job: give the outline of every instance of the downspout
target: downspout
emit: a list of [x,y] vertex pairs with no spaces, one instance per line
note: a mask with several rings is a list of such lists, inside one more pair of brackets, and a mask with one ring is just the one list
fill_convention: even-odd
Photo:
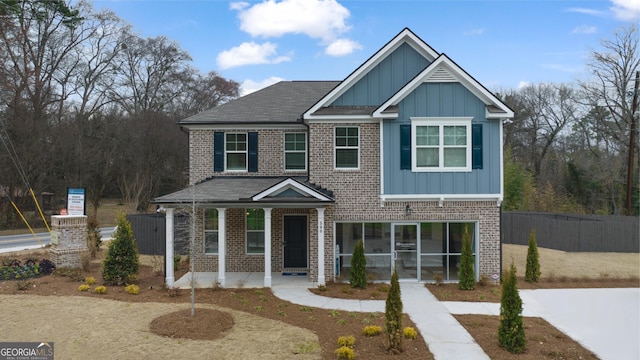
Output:
[[500,239],[499,260],[500,265],[499,278],[500,282],[502,282],[503,264],[503,245],[504,235],[502,229],[503,213],[502,206],[502,202],[499,209],[499,219]]

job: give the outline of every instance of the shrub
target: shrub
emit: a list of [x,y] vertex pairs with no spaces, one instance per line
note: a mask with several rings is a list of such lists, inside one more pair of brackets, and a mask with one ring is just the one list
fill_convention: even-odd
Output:
[[371,337],[372,336],[376,336],[382,333],[382,329],[380,326],[372,325],[368,325],[370,326],[365,326],[363,330],[363,335]]
[[179,269],[179,265],[181,261],[181,256],[177,254],[174,254],[174,271],[177,271]]
[[414,339],[414,341],[417,337],[417,332],[414,328],[410,327],[405,327],[403,330],[403,337],[409,339]]
[[117,229],[114,235],[114,238],[109,245],[108,250],[103,265],[102,272],[103,280],[109,283],[124,284],[130,276],[137,274],[139,267],[139,258],[130,222],[127,221],[124,213],[120,213],[117,218]]
[[433,277],[436,287],[437,286],[441,285],[443,281],[443,276],[440,274],[435,274]]
[[97,286],[94,290],[95,293],[98,294],[105,294],[107,290],[108,289],[104,286]]
[[355,337],[351,335],[347,336],[340,336],[338,339],[337,344],[340,346],[352,347],[355,345],[355,341],[356,341]]
[[351,261],[351,270],[349,275],[350,283],[351,287],[355,287],[365,289],[367,280],[366,275],[366,258],[365,258],[363,241],[359,240],[354,249],[353,255]]
[[86,277],[84,281],[86,285],[94,285],[96,282],[95,278],[93,277]]
[[334,353],[337,357],[337,359],[342,360],[352,360],[356,357],[355,356],[354,350],[348,347],[344,346],[342,346],[334,351]]
[[391,285],[387,297],[385,305],[385,327],[387,335],[388,344],[387,345],[387,351],[393,354],[396,354],[402,352],[402,317],[403,307],[397,273],[395,267],[391,279]]
[[139,292],[139,288],[137,285],[131,284],[125,287],[125,292],[132,295],[137,295]]
[[463,234],[461,255],[460,264],[459,282],[458,285],[459,289],[464,290],[473,290],[475,283],[474,263],[472,246],[471,239],[468,228],[468,225],[465,225]]
[[24,291],[28,290],[31,284],[32,283],[28,280],[24,279],[21,279],[16,282],[16,288],[20,291]]
[[498,332],[498,338],[500,346],[512,353],[521,353],[525,350],[526,340],[524,331],[522,315],[522,301],[518,293],[516,274],[516,269],[514,263],[512,262],[510,269],[503,284],[502,291],[500,311],[500,324]]
[[535,230],[531,228],[531,230],[528,242],[528,248],[526,261],[525,280],[528,282],[538,282],[540,278],[541,273],[540,271],[539,256],[536,239]]
[[56,267],[54,263],[49,260],[45,259],[42,259],[39,263],[39,268],[40,274],[44,275],[48,275],[52,273],[55,269]]
[[79,291],[84,292],[88,291],[90,288],[90,286],[86,284],[83,284],[78,287],[78,289]]
[[96,258],[96,255],[99,250],[102,243],[101,235],[97,218],[94,216],[90,216],[87,222],[87,244],[90,254],[91,258]]

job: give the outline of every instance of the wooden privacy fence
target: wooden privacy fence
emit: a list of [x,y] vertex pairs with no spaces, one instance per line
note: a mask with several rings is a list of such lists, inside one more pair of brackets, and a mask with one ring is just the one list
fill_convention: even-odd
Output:
[[530,232],[533,228],[536,233],[536,242],[539,247],[561,250],[571,252],[623,252],[627,253],[640,252],[640,218],[632,216],[615,216],[548,213],[513,212],[503,212],[501,224],[502,242],[508,244],[516,244],[527,245]]
[[[127,215],[127,219],[131,224],[134,237],[140,254],[151,255],[165,255],[166,243],[166,235],[165,214],[161,213],[155,214],[137,214]],[[174,253],[185,255],[189,253],[188,232],[189,217],[184,214],[178,213],[174,215]]]

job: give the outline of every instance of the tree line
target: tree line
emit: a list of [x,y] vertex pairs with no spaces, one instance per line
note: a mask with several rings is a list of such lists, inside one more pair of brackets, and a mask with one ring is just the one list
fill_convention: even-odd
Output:
[[505,153],[505,185],[504,210],[639,215],[639,178],[640,152],[637,146],[637,124],[640,117],[638,93],[640,62],[638,29],[634,24],[617,30],[612,37],[601,40],[601,50],[591,52],[588,65],[590,75],[588,79],[569,84],[545,83],[527,85],[519,89],[502,92],[499,97],[515,111],[515,118],[504,125]]
[[163,36],[145,38],[134,33],[132,26],[108,10],[96,11],[90,2],[81,1],[73,6],[63,0],[0,0],[0,228],[14,227],[21,223],[9,200],[15,200],[19,207],[32,208],[34,203],[27,195],[30,187],[38,193],[53,192],[60,201],[65,197],[67,187],[86,187],[89,208],[95,211],[105,197],[118,197],[127,202],[133,202],[140,211],[146,209],[154,196],[181,188],[186,184],[188,161],[187,135],[176,125],[176,121],[231,100],[239,95],[239,84],[212,72],[203,74],[193,67],[191,56],[176,43]]

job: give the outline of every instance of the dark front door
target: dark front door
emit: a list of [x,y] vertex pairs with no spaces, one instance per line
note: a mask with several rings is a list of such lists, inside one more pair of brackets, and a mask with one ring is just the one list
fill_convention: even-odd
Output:
[[284,268],[307,268],[307,217],[303,215],[286,215],[284,218]]

